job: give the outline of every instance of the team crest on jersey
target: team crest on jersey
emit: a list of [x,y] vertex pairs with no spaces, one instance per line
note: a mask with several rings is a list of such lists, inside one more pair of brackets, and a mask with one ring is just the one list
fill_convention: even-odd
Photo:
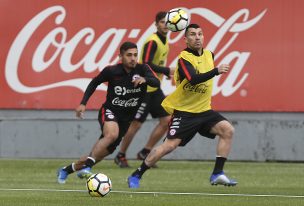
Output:
[[169,132],[172,137],[176,132],[176,130],[175,129],[171,129]]
[[133,81],[141,77],[140,75],[136,74],[132,76],[132,81]]
[[114,115],[111,114],[107,116],[109,119],[114,119]]

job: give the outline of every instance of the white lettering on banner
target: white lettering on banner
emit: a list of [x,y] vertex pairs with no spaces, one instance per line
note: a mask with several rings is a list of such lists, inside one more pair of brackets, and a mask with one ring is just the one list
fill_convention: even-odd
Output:
[[[33,55],[31,69],[35,72],[42,72],[48,69],[59,57],[59,67],[63,73],[67,73],[74,72],[83,66],[84,72],[89,73],[97,70],[101,70],[107,65],[117,63],[118,57],[111,62],[123,38],[128,34],[128,38],[137,38],[141,29],[130,29],[132,30],[110,28],[103,33],[94,41],[95,33],[94,29],[87,27],[82,29],[74,35],[71,39],[67,40],[68,32],[64,27],[57,26],[43,38],[37,47]],[[220,64],[235,62],[223,83],[219,85],[221,76],[215,77],[214,81],[213,96],[220,93],[224,96],[230,96],[243,84],[250,73],[244,73],[242,77],[240,75],[250,55],[250,52],[245,52],[233,51],[224,57],[222,57],[224,52],[230,47],[240,33],[246,31],[260,21],[267,11],[266,9],[255,17],[249,20],[249,9],[242,9],[233,14],[230,18],[226,19],[206,8],[194,8],[190,9],[184,8],[188,12],[189,16],[196,15],[206,19],[219,29],[216,33],[205,47],[213,52],[223,40],[225,35],[229,33],[234,33],[231,37],[217,53],[215,59],[222,58]],[[66,16],[65,8],[61,6],[53,6],[44,10],[31,19],[21,30],[12,44],[7,57],[5,68],[5,77],[8,84],[14,91],[21,93],[32,93],[58,87],[69,86],[75,87],[84,91],[91,79],[89,78],[79,78],[62,81],[46,85],[32,87],[28,85],[23,84],[19,78],[18,71],[18,66],[25,48],[29,41],[41,24],[48,18],[54,14],[56,14],[54,21],[56,25],[62,24]],[[76,63],[72,64],[72,57],[76,52],[76,48],[81,43],[91,46],[88,52]],[[146,38],[155,31],[154,22],[139,38],[137,42],[139,49]],[[164,90],[165,94],[171,93],[175,88],[169,81],[164,79],[162,87]],[[182,32],[173,39],[170,38],[170,31],[168,38],[169,44],[173,44],[183,37]],[[51,46],[56,49],[47,60],[46,53]],[[97,59],[101,50],[106,44],[108,46],[100,59]],[[169,65],[171,68],[176,66],[177,56]],[[99,90],[107,90],[106,85],[103,84],[98,87]],[[242,18],[242,23],[236,22]]]
[[[246,31],[260,21],[265,14],[267,9],[263,11],[253,19],[249,20],[249,13],[248,9],[242,9],[235,13],[230,18],[226,20],[217,14],[205,8],[195,8],[191,9],[183,8],[189,14],[194,15],[198,15],[208,20],[219,29],[216,33],[205,48],[209,50],[214,51],[227,33],[233,33],[233,35],[227,43],[219,51],[215,56],[215,60],[219,58],[236,39],[240,32]],[[243,69],[250,55],[250,52],[243,52],[233,51],[226,56],[222,60],[218,65],[223,64],[223,63],[228,64],[236,59],[236,62],[231,69],[222,85],[219,85],[219,81],[222,75],[216,76],[214,80],[212,95],[214,96],[221,92],[223,96],[229,96],[233,94],[245,81],[249,74],[245,72],[242,77],[239,77],[240,73]],[[166,95],[174,91],[175,88],[172,86],[171,81],[164,78],[163,81],[162,88]],[[172,67],[176,67],[177,57],[169,66]],[[243,15],[243,23],[236,23],[237,20],[242,17]],[[172,40],[169,37],[169,43],[176,42],[176,38]],[[237,82],[236,81],[237,79],[241,79]],[[180,36],[177,37],[181,38]]]
[[139,104],[138,103],[139,98],[133,98],[126,100],[122,100],[118,98],[120,97],[117,97],[112,100],[112,104],[115,105],[123,107],[135,107]]

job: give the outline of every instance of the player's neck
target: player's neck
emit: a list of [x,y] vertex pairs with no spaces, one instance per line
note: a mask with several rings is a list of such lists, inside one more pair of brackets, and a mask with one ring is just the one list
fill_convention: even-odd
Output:
[[202,55],[203,49],[201,48],[202,49],[198,49],[197,52],[200,54],[198,55]]
[[202,55],[203,52],[203,48],[198,49],[194,48],[192,48],[188,46],[188,49],[192,50],[193,52],[198,54],[201,55]]
[[125,73],[130,73],[132,70],[132,68],[124,66],[123,66],[125,71],[127,72]]
[[167,34],[168,33],[162,33],[164,32],[157,31],[158,34],[163,37],[166,38]]

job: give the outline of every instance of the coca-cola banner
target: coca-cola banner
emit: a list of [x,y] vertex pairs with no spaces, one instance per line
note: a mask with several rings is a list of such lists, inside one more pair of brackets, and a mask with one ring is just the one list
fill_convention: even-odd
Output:
[[[154,20],[156,13],[161,10],[169,10],[176,7],[182,8],[187,12],[191,22],[200,24],[203,29],[205,39],[204,47],[215,53],[215,65],[227,63],[231,66],[229,73],[214,78],[213,99],[213,108],[220,111],[304,111],[303,78],[302,56],[304,49],[304,29],[303,25],[304,13],[304,1],[298,0],[223,0],[211,1],[191,0],[150,1],[132,0],[125,1],[117,0],[104,1],[98,0],[62,0],[58,1],[24,0],[0,0],[0,43],[1,47],[0,54],[1,73],[0,78],[0,109],[73,109],[80,103],[83,93],[91,79],[107,66],[118,62],[118,49],[122,42],[126,40],[136,42],[140,48],[147,37],[155,31]],[[178,53],[185,48],[183,32],[169,32],[168,37],[170,52],[166,66],[175,67]],[[88,103],[88,108],[93,109],[99,108],[105,99],[107,84],[101,84]],[[172,80],[164,79],[162,87],[167,95],[175,89]]]

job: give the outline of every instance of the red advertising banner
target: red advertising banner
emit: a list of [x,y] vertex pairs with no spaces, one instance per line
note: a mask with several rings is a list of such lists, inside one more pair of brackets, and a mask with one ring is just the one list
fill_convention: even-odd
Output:
[[[304,111],[304,104],[302,74],[304,75],[300,55],[304,50],[304,29],[302,21],[304,17],[304,1],[298,0],[256,0],[229,0],[207,1],[194,0],[190,1],[173,0],[167,1],[149,1],[131,0],[127,1],[113,0],[109,1],[89,0],[85,1],[81,0],[48,1],[34,0],[1,0],[0,5],[0,65],[0,109],[73,109],[80,103],[83,93],[91,78],[97,75],[106,65],[118,63],[118,49],[121,43],[126,40],[136,42],[140,48],[146,37],[155,32],[154,19],[156,13],[161,10],[169,10],[177,7],[182,8],[188,13],[191,22],[200,24],[203,29],[205,39],[204,47],[215,53],[215,66],[227,62],[232,68],[228,74],[215,77],[213,93],[213,108],[220,111],[280,111],[287,112]],[[170,52],[167,66],[175,67],[177,55],[185,46],[182,32],[169,32],[168,37],[170,48]],[[89,101],[88,108],[95,109],[100,107],[105,97],[107,85],[101,85]],[[164,80],[162,86],[167,95],[175,89],[170,80]]]

